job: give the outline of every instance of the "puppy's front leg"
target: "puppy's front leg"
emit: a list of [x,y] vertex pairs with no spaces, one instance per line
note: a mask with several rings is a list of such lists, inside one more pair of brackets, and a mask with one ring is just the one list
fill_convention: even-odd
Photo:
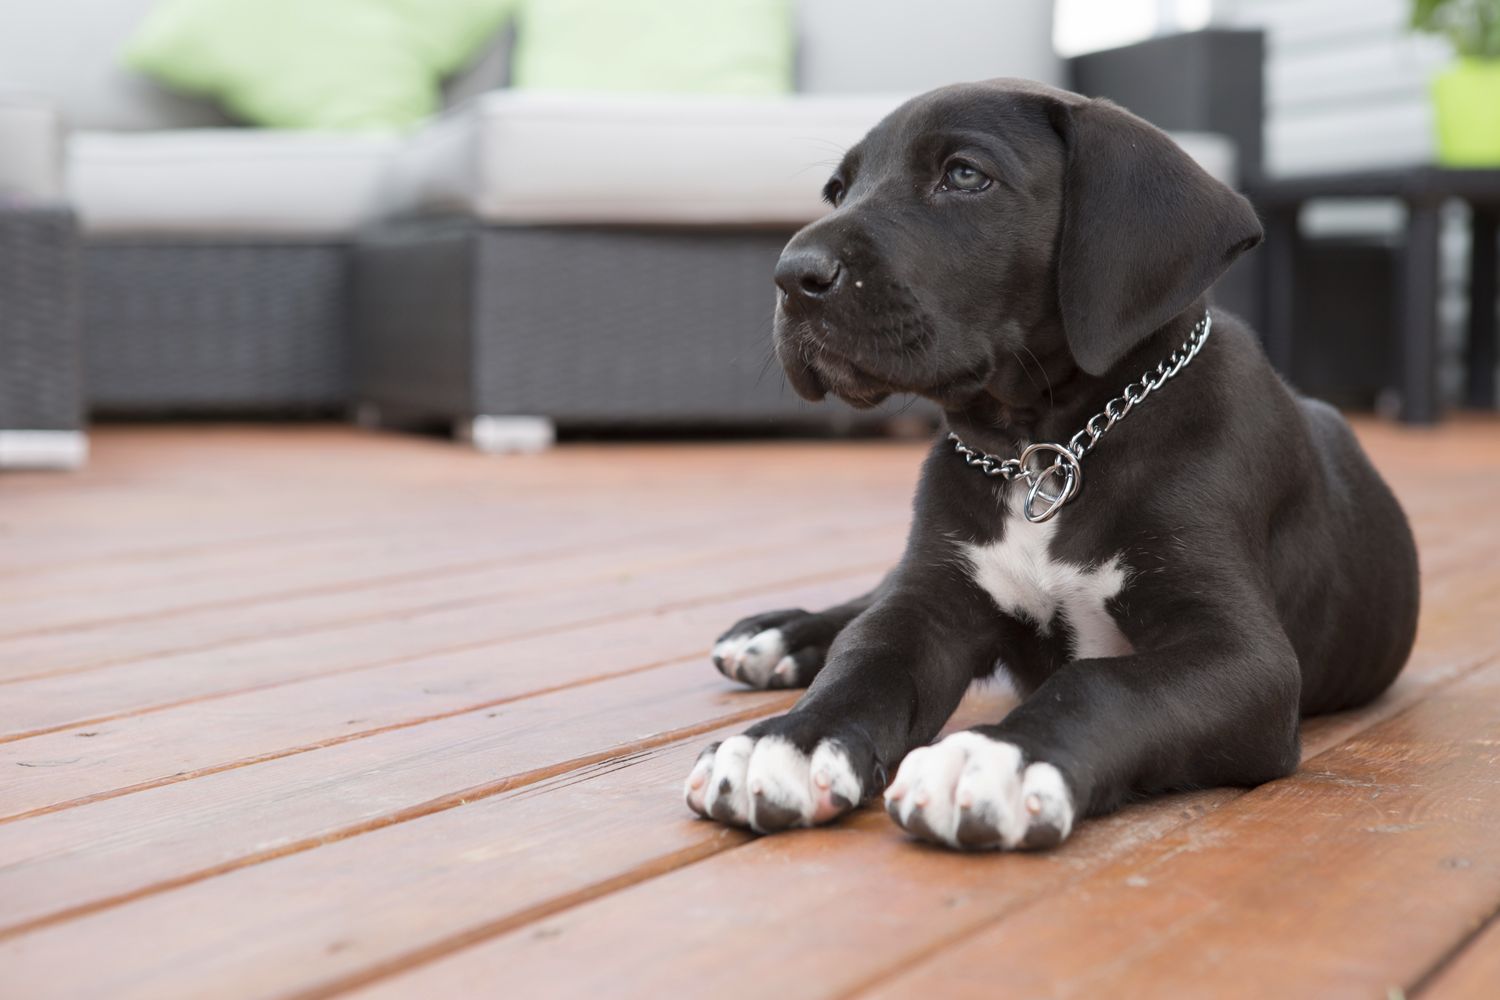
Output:
[[1014,849],[1052,846],[1066,838],[1079,817],[1111,811],[1132,795],[1187,788],[1258,784],[1291,773],[1299,763],[1299,670],[1291,645],[1270,613],[1224,616],[1184,614],[1178,604],[1179,625],[1172,636],[1153,629],[1146,640],[1153,648],[1125,656],[1076,660],[1059,669],[1000,723],[960,732],[909,754],[886,794],[886,807],[898,824],[921,839],[953,847]]
[[993,616],[971,597],[945,599],[941,594],[960,592],[950,583],[929,580],[892,583],[868,611],[855,618],[835,639],[826,664],[806,694],[788,714],[763,721],[742,734],[704,749],[688,778],[685,793],[688,805],[702,816],[765,833],[828,822],[884,788],[889,770],[913,747],[931,740],[952,713],[973,677],[993,667],[997,640]]

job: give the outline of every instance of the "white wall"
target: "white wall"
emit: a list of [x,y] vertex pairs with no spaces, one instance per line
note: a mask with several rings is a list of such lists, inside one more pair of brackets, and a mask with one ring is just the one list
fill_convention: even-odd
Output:
[[153,0],[0,0],[0,92],[11,90],[47,97],[72,128],[141,128],[220,124],[226,119],[209,104],[181,98],[120,67],[120,51],[149,8]]

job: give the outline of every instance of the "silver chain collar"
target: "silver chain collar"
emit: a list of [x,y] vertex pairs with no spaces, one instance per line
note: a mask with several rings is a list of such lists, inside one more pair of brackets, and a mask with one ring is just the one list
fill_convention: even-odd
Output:
[[[1039,523],[1047,521],[1063,506],[1075,497],[1082,485],[1081,459],[1095,448],[1104,435],[1148,396],[1181,371],[1199,353],[1211,332],[1211,317],[1206,311],[1184,343],[1155,368],[1125,387],[1121,395],[1112,399],[1071,438],[1066,446],[1042,441],[1028,445],[1018,457],[1002,458],[968,447],[955,432],[947,436],[966,463],[991,477],[1001,477],[1008,482],[1023,478],[1029,486],[1023,510],[1028,522]],[[1032,458],[1054,456],[1051,464],[1032,468]],[[1056,479],[1061,485],[1050,493],[1044,488]],[[1038,511],[1038,499],[1047,505]]]

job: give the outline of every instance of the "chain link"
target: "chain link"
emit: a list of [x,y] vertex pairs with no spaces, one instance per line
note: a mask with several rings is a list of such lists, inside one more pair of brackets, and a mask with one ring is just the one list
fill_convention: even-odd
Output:
[[[1071,465],[1073,474],[1081,475],[1080,462],[1113,427],[1153,392],[1159,389],[1196,357],[1211,333],[1211,316],[1206,312],[1186,340],[1164,360],[1137,380],[1126,386],[1120,395],[1108,401],[1102,411],[1089,418],[1081,429],[1070,438],[1067,446],[1042,446],[1059,454],[1052,465],[1039,470],[1028,469],[1020,458],[1001,458],[969,447],[954,432],[948,435],[956,450],[968,465],[977,468],[988,476],[1007,480],[1024,479],[1031,483],[1035,494],[1039,476],[1046,476]],[[1028,505],[1028,516],[1034,520],[1046,520],[1073,494],[1069,493],[1039,517],[1033,517]]]

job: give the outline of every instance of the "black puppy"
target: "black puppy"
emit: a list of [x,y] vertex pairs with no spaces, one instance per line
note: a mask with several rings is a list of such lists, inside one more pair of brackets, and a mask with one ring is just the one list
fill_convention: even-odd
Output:
[[[1411,650],[1418,609],[1417,557],[1404,515],[1335,410],[1292,394],[1267,364],[1256,339],[1235,317],[1205,308],[1205,290],[1263,234],[1250,205],[1202,171],[1163,133],[1115,106],[1028,82],[1004,80],[940,89],[898,108],[847,155],[824,191],[834,210],[791,240],[778,266],[777,353],[798,392],[870,406],[892,392],[915,392],[941,403],[950,429],[925,461],[906,555],[874,593],[824,613],[774,612],[735,625],[714,650],[721,671],[757,688],[812,684],[794,709],[704,751],[687,781],[687,803],[703,816],[764,832],[828,822],[884,788],[888,811],[912,835],[958,848],[1044,847],[1066,838],[1078,818],[1114,809],[1129,797],[1170,789],[1265,782],[1299,765],[1299,715],[1360,706],[1389,686]],[[1026,698],[1004,719],[929,745],[971,683],[1000,667]]]

